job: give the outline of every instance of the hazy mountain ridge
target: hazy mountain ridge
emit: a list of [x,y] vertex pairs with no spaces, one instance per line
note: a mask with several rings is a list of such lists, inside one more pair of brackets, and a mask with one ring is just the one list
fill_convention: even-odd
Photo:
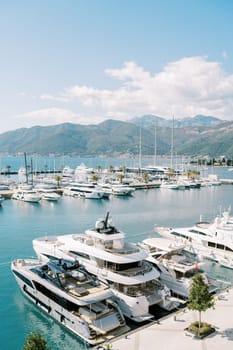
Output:
[[[180,119],[178,119],[174,118],[174,127],[178,128],[187,127],[195,127],[193,126],[208,127],[218,125],[224,122],[225,121],[218,118],[212,116],[196,115],[197,116]],[[129,121],[141,127],[172,127],[173,122],[173,118],[167,119],[163,118],[159,116],[151,115],[146,115],[142,116],[133,118]]]
[[[108,120],[96,125],[83,125],[67,123],[49,126],[36,126],[29,128],[23,128],[6,132],[0,135],[0,152],[15,154],[20,152],[35,153],[46,155],[52,153],[59,155],[72,155],[89,156],[93,157],[102,155],[111,156],[126,154],[134,156],[139,154],[140,132],[141,129],[141,146],[142,154],[147,155],[153,155],[155,148],[155,131],[156,129],[156,147],[158,155],[170,154],[171,145],[172,121],[168,121],[160,117],[147,115],[140,118],[135,118],[137,123],[114,120]],[[178,154],[189,155],[208,155],[212,157],[223,156],[232,157],[233,153],[233,122],[223,121],[214,117],[197,116],[193,118],[187,118],[177,125],[174,122],[174,152]],[[159,121],[156,125],[155,129],[155,119]],[[190,122],[192,126],[185,126]]]

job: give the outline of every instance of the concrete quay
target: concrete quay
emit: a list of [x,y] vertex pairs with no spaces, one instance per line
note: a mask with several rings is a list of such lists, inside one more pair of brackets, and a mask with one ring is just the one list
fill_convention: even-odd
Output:
[[218,295],[214,308],[202,313],[202,321],[207,322],[214,326],[216,331],[203,339],[197,339],[185,330],[191,323],[198,320],[198,312],[189,310],[186,308],[160,320],[159,323],[155,322],[149,325],[128,333],[127,335],[112,341],[109,348],[113,350],[152,350],[156,349],[165,350],[218,350],[222,349],[227,350],[233,350],[233,289],[229,289]]

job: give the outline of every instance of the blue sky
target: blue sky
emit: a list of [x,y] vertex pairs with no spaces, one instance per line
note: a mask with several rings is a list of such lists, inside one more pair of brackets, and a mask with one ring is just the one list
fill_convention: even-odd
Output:
[[232,108],[233,104],[233,2],[229,0],[84,0],[9,0],[0,2],[0,111],[1,119],[0,132],[37,125],[49,125],[67,122],[86,124],[94,124],[109,119],[129,120],[133,117],[145,114],[153,114],[168,118],[181,118],[200,114],[211,115],[228,120],[233,120]]

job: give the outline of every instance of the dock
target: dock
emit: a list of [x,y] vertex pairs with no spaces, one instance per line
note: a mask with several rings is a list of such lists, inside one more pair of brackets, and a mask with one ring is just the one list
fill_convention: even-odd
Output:
[[165,350],[217,350],[221,349],[228,350],[233,350],[233,324],[232,320],[233,308],[233,289],[227,289],[216,296],[216,301],[214,307],[202,313],[202,321],[210,323],[215,328],[215,332],[203,339],[199,339],[189,333],[185,330],[191,323],[198,320],[198,312],[189,310],[186,308],[163,318],[158,321],[154,321],[149,325],[138,329],[128,333],[126,335],[111,341],[109,349],[116,350],[152,350],[156,349]]

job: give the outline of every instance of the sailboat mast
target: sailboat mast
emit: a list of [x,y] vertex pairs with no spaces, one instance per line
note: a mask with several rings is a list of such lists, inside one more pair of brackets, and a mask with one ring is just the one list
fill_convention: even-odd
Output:
[[172,170],[173,168],[173,161],[174,145],[174,117],[173,115],[172,124],[171,139],[171,162],[170,166]]
[[139,145],[139,169],[141,169],[142,165],[142,154],[141,139],[141,128],[140,126],[140,130]]
[[155,124],[154,133],[154,166],[156,166],[157,160],[157,128]]
[[25,168],[26,182],[28,185],[28,168],[27,163],[26,152],[24,152],[24,158],[25,164]]

